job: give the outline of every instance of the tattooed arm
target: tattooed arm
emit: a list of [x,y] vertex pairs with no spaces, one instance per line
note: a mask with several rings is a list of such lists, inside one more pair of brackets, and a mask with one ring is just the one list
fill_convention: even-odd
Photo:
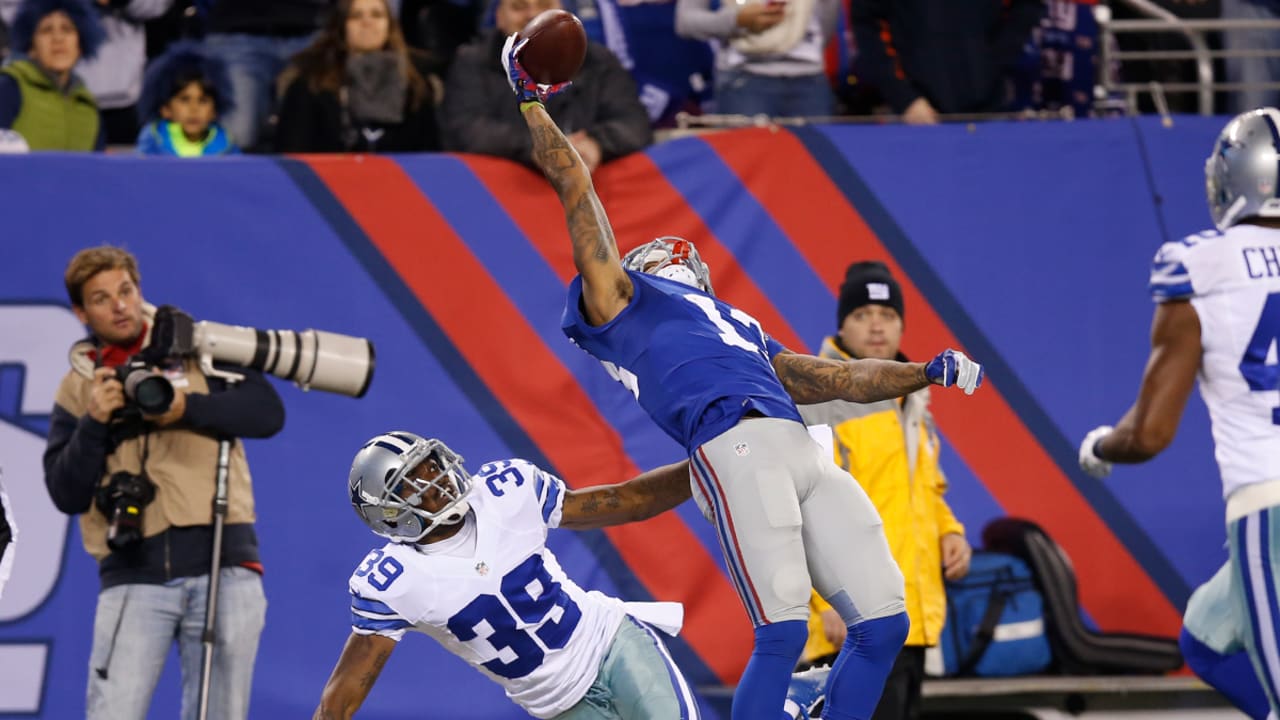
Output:
[[838,399],[861,403],[867,403],[904,396],[932,384],[925,374],[925,364],[873,359],[861,359],[844,361],[799,354],[784,350],[773,357],[773,366],[784,387],[797,404],[811,404]]
[[648,519],[674,507],[691,497],[691,490],[688,460],[651,470],[623,483],[593,487],[568,492],[564,500],[560,527],[577,530],[593,529]]
[[369,693],[396,644],[391,638],[379,635],[360,635],[352,632],[334,670],[324,688],[320,705],[313,716],[313,720],[332,720],[338,718],[351,718]]
[[629,303],[633,293],[632,285],[622,266],[611,226],[601,203],[594,190],[589,171],[574,148],[553,121],[540,103],[526,103],[521,110],[533,137],[533,159],[555,190],[564,208],[576,267],[582,278],[584,317],[594,326],[604,325],[618,315]]

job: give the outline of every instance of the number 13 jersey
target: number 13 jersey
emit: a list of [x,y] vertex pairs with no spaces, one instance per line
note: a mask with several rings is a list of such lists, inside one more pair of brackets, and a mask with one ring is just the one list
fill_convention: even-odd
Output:
[[503,686],[507,696],[536,718],[550,718],[569,709],[580,700],[595,680],[625,612],[621,601],[596,591],[586,592],[567,577],[545,543],[548,529],[558,527],[565,489],[562,481],[522,459],[484,465],[475,478],[464,528],[452,538],[425,546],[408,543],[388,543],[368,555],[349,580],[353,632],[360,634],[379,634],[399,641],[408,630],[423,632]]
[[707,294],[681,283],[628,270],[635,291],[629,304],[611,321],[599,327],[590,325],[581,312],[582,280],[580,275],[571,280],[561,328],[570,339],[602,363],[608,373],[628,388],[655,422],[692,455],[696,448],[734,426],[750,410],[765,416],[802,421],[797,408],[776,375],[770,360],[785,348],[768,336],[752,316]]
[[1277,340],[1280,336],[1280,230],[1239,224],[1221,233],[1210,231],[1163,245],[1155,257],[1149,286],[1155,301],[1190,300],[1200,319],[1202,352],[1199,389],[1210,413],[1212,429],[1225,498],[1244,485],[1280,478],[1280,363],[1277,359]]

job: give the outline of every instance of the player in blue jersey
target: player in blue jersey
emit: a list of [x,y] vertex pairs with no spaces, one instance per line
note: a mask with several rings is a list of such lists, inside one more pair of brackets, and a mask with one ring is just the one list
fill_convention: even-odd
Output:
[[730,574],[755,629],[755,647],[734,697],[732,719],[775,718],[783,705],[791,672],[805,644],[810,588],[815,587],[848,624],[847,639],[831,671],[823,718],[870,718],[908,629],[901,574],[891,557],[879,518],[868,498],[805,428],[795,404],[841,400],[869,402],[903,396],[933,383],[973,392],[982,380],[982,367],[958,351],[946,350],[927,364],[872,360],[835,361],[789,352],[766,334],[752,317],[714,297],[708,272],[691,242],[663,237],[620,257],[612,231],[584,163],[540,103],[561,86],[537,86],[517,63],[522,44],[511,37],[501,57],[534,141],[534,160],[555,188],[566,214],[578,275],[571,283],[562,325],[566,334],[630,390],[656,423],[688,450],[694,478],[694,496],[707,517],[714,520]]

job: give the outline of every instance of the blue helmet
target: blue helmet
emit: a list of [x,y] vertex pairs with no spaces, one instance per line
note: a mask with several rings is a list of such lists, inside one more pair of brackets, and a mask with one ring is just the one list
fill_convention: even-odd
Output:
[[1280,217],[1280,200],[1277,196],[1278,170],[1280,163],[1280,111],[1268,107],[1245,112],[1232,119],[1221,132],[1205,165],[1206,187],[1209,208],[1215,224],[1221,231],[1250,217]]
[[[348,478],[350,501],[363,522],[377,534],[397,542],[417,542],[437,527],[457,523],[466,516],[470,506],[466,498],[472,487],[471,477],[463,465],[463,459],[439,440],[426,438],[405,431],[393,431],[377,436],[366,443],[356,454]],[[434,513],[418,507],[423,496],[434,487],[447,502]],[[419,477],[412,472],[427,460],[433,460],[441,472],[432,477]]]

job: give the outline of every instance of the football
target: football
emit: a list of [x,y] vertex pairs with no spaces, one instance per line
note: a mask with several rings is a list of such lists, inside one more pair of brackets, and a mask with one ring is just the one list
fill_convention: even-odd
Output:
[[554,84],[569,81],[578,71],[584,60],[587,47],[587,37],[581,21],[572,13],[559,9],[551,9],[538,14],[518,34],[518,40],[528,39],[518,57],[519,63],[534,80],[541,84]]

